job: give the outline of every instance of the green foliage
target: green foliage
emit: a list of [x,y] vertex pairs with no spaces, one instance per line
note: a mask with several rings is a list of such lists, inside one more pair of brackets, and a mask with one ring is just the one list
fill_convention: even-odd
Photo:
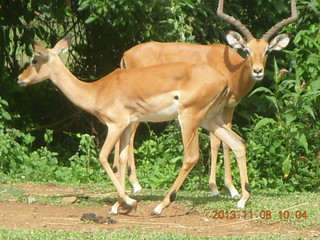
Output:
[[193,41],[195,37],[193,31],[192,25],[195,20],[194,17],[191,17],[189,11],[196,11],[196,7],[199,6],[199,2],[194,3],[188,0],[180,1],[174,1],[170,0],[166,1],[110,1],[100,0],[96,1],[86,0],[81,0],[79,3],[78,11],[85,12],[86,16],[85,24],[98,24],[107,22],[108,26],[112,26],[113,29],[123,30],[132,42],[143,42],[152,39],[160,41]]
[[179,134],[179,128],[176,126],[171,125],[158,137],[150,128],[150,139],[144,141],[138,149],[136,149],[135,154],[137,161],[137,165],[138,170],[137,172],[138,178],[144,188],[169,188],[177,176],[183,161],[183,148],[180,135]]
[[[24,133],[17,129],[7,127],[12,119],[11,115],[7,112],[8,104],[4,99],[0,99],[0,174],[2,181],[12,180],[17,181],[27,181],[46,182],[51,181],[58,182],[75,183],[102,182],[106,180],[106,175],[97,159],[97,149],[93,138],[87,134],[76,134],[80,140],[79,147],[79,151],[70,157],[70,162],[66,167],[59,159],[59,154],[49,149],[53,141],[53,130],[47,129],[43,137],[46,145],[33,150],[32,146],[36,138],[29,133]],[[13,117],[18,119],[18,116]]]
[[[16,83],[17,76],[32,53],[29,38],[38,38],[51,47],[58,39],[70,32],[73,36],[71,51],[66,60],[68,67],[77,75],[91,80],[107,74],[118,66],[123,52],[138,43],[152,40],[209,43],[224,42],[224,30],[233,29],[231,25],[223,21],[216,16],[217,1],[189,0],[177,1],[170,0],[156,1],[143,0],[131,1],[122,0],[36,1],[4,1],[0,6],[0,114],[0,176],[3,181],[10,179],[30,181],[92,182],[105,181],[107,178],[98,160],[98,150],[104,137],[104,127],[98,121],[75,108],[49,84],[45,83],[22,90]],[[248,170],[252,187],[257,188],[279,188],[283,190],[319,190],[320,140],[319,129],[320,97],[320,47],[319,20],[320,4],[318,0],[302,0],[297,2],[299,17],[297,24],[292,24],[284,28],[285,32],[291,33],[293,39],[287,51],[283,53],[276,53],[277,61],[268,60],[266,79],[258,87],[236,110],[234,120],[234,127],[247,142]],[[170,124],[161,134],[160,127],[150,134],[150,139],[142,143],[136,151],[139,178],[143,187],[168,188],[172,183],[180,170],[183,152],[178,124]],[[280,19],[288,17],[289,10],[288,1],[283,0],[255,1],[225,1],[225,11],[245,23],[255,36],[259,37]],[[207,188],[210,158],[208,134],[200,131],[201,159],[186,181],[183,187],[190,189]],[[220,160],[218,167],[218,182],[220,186],[223,181],[223,168]],[[234,163],[233,171],[235,183],[239,184],[238,169]],[[286,73],[278,69],[288,69],[289,73]],[[273,67],[274,71],[267,71]]]
[[78,150],[74,155],[69,158],[70,164],[67,166],[60,167],[55,174],[58,181],[62,182],[77,183],[100,182],[105,182],[107,179],[106,173],[98,160],[98,152],[97,147],[94,141],[94,137],[87,134],[75,134],[80,141],[79,145]]
[[[181,137],[180,128],[176,120],[167,125],[166,129],[159,135],[155,134],[150,128],[150,137],[143,142],[135,151],[135,156],[137,160],[137,172],[138,178],[144,189],[145,188],[149,188],[168,189],[177,177],[182,166],[184,153]],[[205,189],[207,189],[208,181],[208,167],[209,141],[208,134],[199,131],[200,139],[200,150],[202,154],[198,163],[188,177],[183,187],[184,189],[194,190],[203,188],[205,184]]]
[[[291,74],[287,77],[283,70],[279,70],[275,61],[274,86],[274,92],[264,87],[260,87],[254,90],[252,94],[264,92],[265,96],[268,100],[275,111],[275,119],[258,116],[253,117],[253,128],[244,128],[248,139],[248,155],[250,171],[254,178],[253,185],[258,185],[261,187],[283,188],[285,190],[319,190],[320,164],[320,160],[318,156],[320,140],[318,135],[320,126],[318,121],[318,117],[314,106],[319,95],[319,89],[316,89],[301,82],[302,78],[299,74],[299,70],[295,70],[295,75]],[[256,179],[263,180],[259,184]],[[259,170],[264,168],[264,172]],[[296,79],[289,79],[293,77]]]
[[[8,127],[12,118],[7,110],[8,104],[5,100],[1,99],[0,106],[0,157],[1,161],[0,166],[1,174],[6,180],[6,176],[13,176],[17,179],[30,181],[39,180],[45,181],[50,180],[50,176],[56,167],[57,161],[57,153],[51,152],[46,147],[42,147],[34,151],[31,150],[35,137],[28,133],[24,133],[17,129]],[[18,116],[14,117],[18,119]]]

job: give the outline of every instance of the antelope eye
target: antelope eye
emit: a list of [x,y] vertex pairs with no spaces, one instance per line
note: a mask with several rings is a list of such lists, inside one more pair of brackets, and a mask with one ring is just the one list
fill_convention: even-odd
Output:
[[32,61],[32,65],[33,65],[37,64],[38,60],[34,59]]

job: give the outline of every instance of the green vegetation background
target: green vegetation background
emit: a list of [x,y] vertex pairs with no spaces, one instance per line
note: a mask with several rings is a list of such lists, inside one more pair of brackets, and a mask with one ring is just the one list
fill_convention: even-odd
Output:
[[[0,182],[21,181],[80,183],[109,182],[97,158],[100,147],[106,135],[107,129],[93,117],[74,107],[49,81],[26,88],[20,88],[17,84],[17,77],[32,56],[30,37],[40,40],[49,47],[69,32],[73,35],[71,52],[64,56],[64,61],[76,76],[85,81],[92,81],[109,73],[118,67],[123,52],[136,44],[153,40],[191,42],[206,44],[219,42],[225,43],[224,32],[234,27],[216,17],[217,0],[82,0],[75,1],[63,0],[44,1],[4,0],[0,3]],[[320,191],[320,123],[319,119],[320,101],[320,45],[319,20],[320,4],[318,0],[298,0],[299,21],[286,27],[281,31],[290,33],[292,40],[286,51],[271,53],[267,63],[267,75],[243,101],[237,108],[234,117],[234,128],[247,142],[247,157],[249,177],[253,189],[273,188],[282,191]],[[178,124],[174,121],[170,123],[141,125],[135,142],[138,176],[144,188],[168,188],[173,182],[180,168],[183,154]],[[243,22],[252,32],[254,36],[259,37],[277,22],[290,15],[288,0],[240,0],[236,1],[225,1],[225,11]],[[207,189],[210,158],[208,134],[200,129],[201,141],[201,159],[184,184],[185,189]],[[218,167],[218,184],[223,186],[223,166],[221,156]],[[238,170],[234,161],[233,173],[235,181],[238,185]],[[282,69],[288,69],[288,73],[280,74]]]

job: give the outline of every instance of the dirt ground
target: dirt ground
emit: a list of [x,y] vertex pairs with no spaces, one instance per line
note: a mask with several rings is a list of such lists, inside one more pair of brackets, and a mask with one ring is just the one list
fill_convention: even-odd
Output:
[[[201,236],[228,236],[267,235],[272,234],[288,236],[315,238],[320,238],[320,227],[314,227],[307,229],[295,229],[290,224],[286,224],[279,222],[272,224],[258,222],[254,219],[224,219],[218,220],[190,211],[184,206],[176,202],[170,208],[166,209],[160,217],[150,215],[154,204],[148,204],[140,203],[136,212],[132,212],[128,215],[108,215],[111,205],[106,205],[102,207],[86,206],[75,206],[71,204],[64,206],[59,206],[51,204],[25,203],[12,200],[8,202],[0,202],[0,227],[17,228],[28,228],[58,230],[77,230],[81,231],[104,230],[157,231],[177,233]],[[52,184],[43,185],[29,184],[23,185],[13,185],[14,188],[23,189],[28,196],[44,196],[69,194],[67,195],[78,194],[80,192],[71,187],[59,186]],[[109,216],[117,223],[102,224],[90,222],[84,222],[80,220],[84,213],[93,213],[104,217]],[[81,193],[79,194],[87,194],[92,196],[91,192]]]

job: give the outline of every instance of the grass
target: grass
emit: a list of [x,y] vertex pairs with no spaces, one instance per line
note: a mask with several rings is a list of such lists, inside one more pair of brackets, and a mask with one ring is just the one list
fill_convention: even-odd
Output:
[[[65,231],[54,231],[23,229],[0,229],[0,240],[26,240],[30,239],[35,240],[96,240],[117,239],[136,240],[134,239],[147,240],[163,239],[170,240],[201,240],[212,239],[212,237],[199,237],[169,233],[150,232],[120,231],[115,231],[111,232],[105,231],[83,232]],[[260,240],[264,240],[289,239],[301,239],[299,238],[281,236],[269,235],[267,236],[263,236],[229,237],[219,237],[213,239],[222,239],[225,240],[227,239],[238,240],[249,239]]]
[[8,186],[0,186],[0,201],[17,201],[24,197],[24,191],[20,189]]
[[[178,194],[177,201],[181,204],[185,205],[191,210],[207,216],[208,218],[223,219],[243,218],[250,219],[255,222],[266,224],[272,224],[276,223],[289,224],[295,229],[302,229],[311,227],[319,227],[320,219],[320,193],[280,193],[274,190],[268,190],[264,191],[255,191],[246,206],[245,212],[236,208],[236,200],[231,199],[228,195],[223,195],[217,199],[212,199],[207,191],[199,191],[195,192],[181,191]],[[160,232],[143,232],[143,229],[130,228],[130,231],[103,231],[87,232],[65,231],[34,230],[30,229],[10,229],[0,228],[0,240],[23,239],[33,239],[31,240],[44,239],[48,240],[55,239],[75,239],[79,240],[86,239],[171,239],[210,239],[212,238],[198,237]],[[79,195],[80,202],[75,204],[77,206],[103,206],[106,202],[111,203],[116,200],[115,195],[104,195],[103,193],[114,191],[112,188],[107,188],[101,185],[88,185],[83,188],[89,189],[96,193],[102,193],[101,195],[94,196]],[[14,187],[0,186],[0,201],[26,201],[26,197],[23,191]],[[167,191],[161,190],[144,190],[143,194],[138,196],[134,196],[138,201],[147,204],[156,205],[164,196]],[[69,194],[50,196],[35,196],[38,203],[48,203],[61,205],[60,200]],[[300,239],[298,238],[274,235],[268,235],[266,236],[236,237],[214,238],[217,239]]]

